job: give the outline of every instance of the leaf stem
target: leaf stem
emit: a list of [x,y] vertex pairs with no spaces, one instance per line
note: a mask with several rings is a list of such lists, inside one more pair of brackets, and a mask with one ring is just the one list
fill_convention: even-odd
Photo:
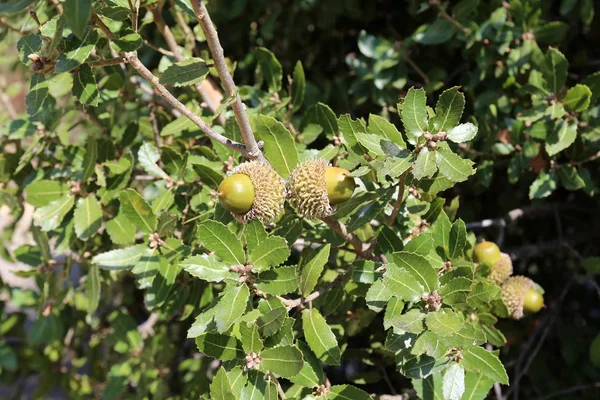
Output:
[[393,209],[387,221],[387,225],[392,225],[395,220],[399,212],[400,207],[403,202],[403,200],[405,189],[405,183],[406,177],[408,172],[404,172],[401,176],[398,183],[398,196],[393,206]]

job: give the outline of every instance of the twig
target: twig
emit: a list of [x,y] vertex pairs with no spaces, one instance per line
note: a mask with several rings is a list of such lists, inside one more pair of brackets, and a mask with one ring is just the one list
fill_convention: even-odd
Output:
[[173,52],[170,51],[157,46],[152,44],[148,40],[144,39],[143,42],[145,45],[158,52],[166,56],[173,57],[175,57],[174,56]]
[[212,21],[203,2],[199,0],[190,0],[197,19],[204,33],[212,56],[215,63],[215,67],[217,71],[228,96],[234,96],[235,94],[236,99],[232,106],[236,120],[240,129],[244,144],[246,145],[247,151],[246,156],[261,161],[266,161],[262,153],[252,131],[247,113],[232,77],[228,69],[220,42],[216,31]]
[[181,116],[182,114],[170,104],[166,100],[155,93],[152,87],[148,84],[143,79],[138,76],[132,76],[129,81],[136,85],[145,93],[154,97],[156,101],[160,102],[162,107],[169,110],[174,117],[177,118]]
[[94,61],[87,64],[91,67],[95,67],[110,66],[122,64],[127,63],[127,61],[122,57],[115,57],[115,58],[104,60]]
[[536,400],[547,400],[556,397],[561,397],[567,394],[596,388],[600,388],[600,382],[594,382],[594,383],[583,385],[578,385],[565,389],[552,393],[542,397],[537,398]]
[[14,120],[18,118],[18,115],[13,105],[11,100],[6,93],[6,81],[4,78],[0,78],[0,101],[4,107],[8,114],[11,119]]
[[189,119],[205,133],[210,138],[225,146],[241,152],[245,157],[251,157],[245,145],[234,141],[220,134],[214,130],[205,122],[180,102],[162,85],[157,77],[140,62],[135,52],[123,53],[123,56],[134,69],[143,77],[152,84],[158,95],[165,99],[171,105]]
[[154,329],[153,331],[154,326],[158,320],[160,315],[157,313],[151,313],[147,320],[138,326],[138,331],[141,335],[143,339],[145,339],[150,336],[154,334]]
[[338,220],[334,220],[329,217],[322,218],[322,220],[332,229],[341,236],[355,248],[358,253],[364,257],[368,258],[368,253],[370,249],[368,245],[364,243],[354,234],[348,233],[344,224]]
[[99,28],[105,35],[108,39],[113,40],[115,39],[115,36],[101,19],[96,13],[93,9],[92,11],[91,18],[90,17],[91,22]]
[[407,49],[407,51],[404,58],[407,63],[417,72],[423,81],[425,83],[429,83],[429,79],[428,77],[412,59],[409,55]]
[[14,32],[16,32],[22,35],[26,35],[32,32],[30,31],[24,31],[9,24],[4,18],[0,18],[0,27],[3,27]]
[[131,18],[132,28],[134,32],[138,32],[138,16],[140,4],[140,0],[128,0],[131,12]]
[[440,13],[441,16],[445,19],[452,23],[454,26],[460,30],[465,34],[468,34],[472,31],[461,24],[454,18],[447,13],[445,9],[442,5],[439,0],[430,0],[430,4],[436,7]]
[[161,145],[160,134],[160,130],[159,130],[157,118],[155,112],[155,106],[152,102],[149,106],[149,117],[154,135],[154,137],[155,143],[160,152]]
[[578,166],[588,162],[594,161],[599,158],[600,158],[600,151],[598,151],[598,152],[591,156],[585,159],[578,161],[572,161],[568,164],[575,166]]
[[268,375],[270,378],[276,385],[279,397],[282,399],[286,399],[286,395],[282,388],[280,383],[277,378],[273,375],[273,373],[269,371]]
[[407,172],[406,172],[399,177],[398,188],[398,197],[393,205],[393,209],[387,221],[387,225],[391,225],[395,221],[399,211],[401,205],[403,201],[404,194],[405,188],[405,183]]

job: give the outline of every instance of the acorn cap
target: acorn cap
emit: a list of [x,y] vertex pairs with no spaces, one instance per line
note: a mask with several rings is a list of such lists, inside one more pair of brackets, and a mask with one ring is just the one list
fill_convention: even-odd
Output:
[[323,159],[311,159],[301,164],[293,170],[287,182],[287,192],[288,200],[299,213],[310,219],[319,219],[329,216],[333,210],[328,198],[327,185],[325,174],[326,169],[329,164],[327,160]]
[[514,276],[507,279],[502,286],[501,296],[503,301],[508,308],[510,317],[514,319],[518,319],[522,318],[524,314],[523,307],[527,292],[531,289],[536,289],[537,286],[533,280],[523,276]]
[[501,259],[495,263],[492,269],[491,273],[488,278],[493,281],[499,285],[501,285],[512,275],[513,271],[513,267],[511,259],[509,255],[505,253],[501,253]]
[[230,175],[237,174],[244,174],[249,177],[254,187],[255,196],[250,210],[245,213],[231,213],[236,220],[242,223],[246,223],[255,219],[259,220],[265,224],[272,222],[280,216],[284,210],[285,192],[285,184],[283,179],[267,162],[249,161],[239,165],[231,171]]

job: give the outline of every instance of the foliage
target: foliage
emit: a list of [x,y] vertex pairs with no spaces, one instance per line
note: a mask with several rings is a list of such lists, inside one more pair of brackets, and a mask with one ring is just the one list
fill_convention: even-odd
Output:
[[[509,376],[499,354],[511,350],[499,319],[509,316],[498,285],[489,279],[490,269],[472,262],[472,249],[477,239],[464,222],[488,210],[476,196],[497,197],[504,191],[516,192],[506,203],[517,207],[568,191],[593,203],[598,180],[600,74],[576,66],[582,63],[565,44],[571,35],[588,35],[595,14],[592,0],[560,2],[561,20],[547,20],[554,10],[538,1],[411,2],[409,22],[391,32],[363,30],[339,48],[357,47],[340,57],[351,76],[327,75],[333,66],[319,58],[332,44],[323,38],[323,49],[307,44],[304,29],[328,30],[340,20],[381,21],[387,2],[302,1],[210,2],[228,60],[222,64],[212,49],[216,41],[197,19],[196,1],[126,0],[44,1],[0,2],[0,32],[3,72],[31,79],[24,91],[19,82],[1,82],[11,98],[25,92],[24,109],[8,109],[0,116],[0,202],[9,215],[0,249],[4,259],[32,267],[15,273],[35,284],[30,289],[3,282],[0,318],[0,379],[16,383],[35,373],[40,377],[34,396],[43,398],[58,387],[67,397],[259,399],[292,398],[367,399],[412,389],[422,399],[485,399],[493,384],[519,383],[521,375]],[[337,206],[331,216],[317,221],[302,219],[288,204],[283,218],[266,226],[257,221],[241,224],[219,205],[215,191],[225,175],[245,157],[264,157],[284,180],[301,161],[318,157],[351,171],[359,186],[351,199]],[[31,241],[13,248],[9,239],[19,230],[18,220],[32,210]],[[584,280],[599,272],[597,256],[585,260],[573,249]],[[249,155],[248,130],[239,118],[248,115],[252,136],[262,143],[262,154]],[[231,91],[222,67],[245,84]],[[571,34],[568,23],[583,31]],[[226,90],[214,90],[219,79]],[[247,107],[238,108],[238,94]],[[439,65],[444,56],[453,63]]]

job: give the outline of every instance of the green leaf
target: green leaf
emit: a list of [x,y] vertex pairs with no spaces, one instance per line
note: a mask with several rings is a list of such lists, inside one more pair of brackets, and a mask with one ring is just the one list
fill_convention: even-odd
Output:
[[64,12],[68,25],[76,36],[81,39],[86,31],[91,15],[91,0],[65,0],[64,8]]
[[584,188],[586,185],[585,181],[578,171],[577,168],[571,165],[565,164],[560,167],[557,171],[557,175],[560,180],[562,185],[568,190],[578,190]]
[[140,244],[129,247],[110,251],[99,254],[93,257],[92,263],[96,264],[101,268],[109,270],[117,270],[130,269],[134,267],[145,252],[148,247],[144,244]]
[[258,353],[263,349],[263,344],[259,334],[259,326],[255,323],[240,322],[239,327],[240,337],[244,351],[247,354],[251,352]]
[[236,359],[244,359],[244,354],[239,340],[232,336],[215,333],[206,333],[206,334],[198,336],[195,340],[198,350],[208,356],[224,361]]
[[261,361],[259,367],[261,371],[265,372],[270,371],[277,375],[288,379],[298,374],[302,368],[304,363],[301,352],[296,347],[290,346],[280,346],[263,350],[260,354]]
[[258,115],[255,120],[255,134],[259,140],[264,141],[264,155],[274,168],[283,178],[287,178],[298,163],[299,159],[293,136],[283,124],[272,117],[264,115]]
[[83,182],[87,182],[94,172],[96,167],[96,163],[98,156],[98,148],[97,141],[94,135],[89,135],[87,139],[85,157],[84,155],[82,178]]
[[36,115],[40,110],[47,99],[52,97],[49,95],[48,84],[45,75],[41,74],[34,74],[31,79],[30,90],[26,97],[27,113],[30,115]]
[[372,157],[381,156],[387,155],[382,146],[382,138],[376,134],[372,134],[359,132],[355,132],[354,135],[360,145],[367,149],[369,153]]
[[179,263],[180,266],[191,275],[200,279],[210,282],[220,282],[231,275],[229,266],[216,258],[216,257],[205,254],[201,254],[190,257]]
[[101,291],[100,272],[98,266],[94,265],[90,265],[86,280],[86,292],[88,300],[87,314],[92,315],[97,309],[99,304]]
[[468,179],[468,177],[475,173],[475,169],[472,167],[474,163],[470,160],[464,159],[457,155],[449,148],[448,144],[443,142],[438,144],[438,149],[436,152],[436,162],[441,174],[454,182],[462,182]]
[[279,332],[287,316],[287,312],[285,308],[279,307],[269,311],[260,317],[259,317],[257,321],[257,325],[259,326],[260,332],[263,337],[269,337],[274,335]]
[[478,127],[468,121],[467,123],[460,124],[449,130],[447,138],[451,141],[457,143],[463,143],[472,140],[476,135],[478,131]]
[[467,302],[471,307],[476,308],[480,307],[487,304],[492,300],[498,297],[501,290],[499,286],[492,282],[487,280],[481,280],[474,282],[471,288],[471,293],[467,297]]
[[223,292],[223,296],[215,307],[215,314],[214,318],[217,325],[218,332],[223,333],[227,331],[233,324],[239,318],[243,315],[246,309],[247,303],[250,296],[249,290],[247,285],[244,284],[240,286],[228,286]]
[[[172,190],[165,190],[157,197],[152,201],[152,205],[151,207],[154,214],[156,215],[160,214],[164,210],[169,209],[173,204],[175,200],[175,196]],[[160,227],[160,220],[159,225]]]
[[239,397],[239,399],[250,400],[277,400],[277,389],[271,381],[267,380],[264,374],[255,370],[249,370],[247,374],[248,376],[248,380]]
[[461,400],[462,396],[465,391],[465,373],[463,368],[457,363],[453,363],[448,368],[445,373],[443,379],[443,390],[444,400]]
[[64,328],[63,324],[58,316],[53,313],[46,316],[42,316],[36,319],[28,330],[28,334],[29,344],[33,346],[37,346],[41,344],[49,344],[55,341],[63,338],[64,332]]
[[494,383],[494,381],[484,376],[483,374],[479,374],[468,372],[465,378],[465,391],[463,395],[462,400],[482,400],[486,399],[489,392]]
[[600,257],[587,257],[583,262],[583,267],[586,272],[593,275],[599,275],[600,273]]
[[42,207],[47,205],[52,202],[57,200],[70,193],[70,185],[61,182],[49,180],[38,180],[40,181],[35,181],[26,186],[25,191],[27,202],[28,203],[36,207]]
[[150,234],[155,232],[157,224],[157,218],[147,201],[136,191],[130,188],[120,193],[119,197],[121,205],[121,212],[133,223],[144,232]]
[[533,31],[536,40],[541,43],[554,44],[559,44],[564,41],[565,37],[569,30],[569,26],[567,23],[560,21],[553,21],[548,23],[535,27]]
[[465,277],[457,277],[450,280],[445,284],[441,286],[438,292],[443,298],[443,304],[451,304],[466,303],[466,299],[469,292],[470,294],[472,281]]
[[318,359],[307,344],[299,340],[296,342],[299,349],[302,353],[304,363],[299,373],[294,376],[287,378],[292,382],[302,386],[310,387],[314,387],[318,386],[322,383],[324,378],[322,365]]
[[87,64],[83,64],[73,75],[73,84],[72,93],[82,105],[97,107],[98,106],[99,94],[95,76],[91,68]]
[[341,352],[334,334],[324,319],[316,308],[302,310],[302,316],[303,330],[306,341],[317,357],[324,362],[330,365],[339,365]]
[[227,374],[226,370],[221,366],[211,382],[210,389],[211,399],[216,400],[236,400],[236,397],[233,393],[230,381]]
[[198,226],[198,236],[200,240],[208,250],[212,251],[225,262],[234,265],[244,265],[245,257],[243,248],[239,240],[226,226],[219,222],[215,221],[207,221]]
[[563,54],[558,49],[550,47],[545,56],[545,64],[543,65],[542,72],[547,85],[548,90],[557,94],[561,92],[565,85],[567,76],[568,64],[567,60]]
[[152,282],[152,286],[145,291],[145,299],[146,307],[151,310],[156,307],[160,307],[166,300],[173,288],[177,276],[181,270],[181,268],[178,264],[171,261],[164,257],[159,257],[156,273]]
[[160,153],[157,147],[153,144],[149,142],[145,142],[140,147],[138,151],[138,160],[143,169],[151,175],[160,178],[164,178],[167,174],[156,164],[160,158]]
[[102,224],[102,209],[99,202],[93,194],[89,194],[87,197],[78,199],[74,214],[74,226],[77,237],[82,240],[86,240],[95,235]]
[[135,240],[135,235],[136,231],[135,227],[123,213],[119,213],[117,216],[106,223],[106,230],[109,235],[112,242],[118,245],[123,245],[133,243]]
[[[19,54],[19,58],[23,64],[27,65],[31,62],[29,58],[30,55],[37,54],[40,52],[42,45],[42,38],[38,35],[33,34],[29,34],[20,38],[17,44],[17,49]],[[1,10],[2,5],[0,5]]]
[[425,45],[435,45],[447,42],[451,39],[455,32],[455,29],[451,22],[445,19],[438,18],[433,24],[426,24],[421,26],[413,35],[414,40]]
[[440,96],[436,105],[435,112],[435,116],[431,121],[433,125],[435,132],[447,132],[459,124],[465,105],[465,99],[463,94],[458,91],[458,87],[454,87],[444,91]]
[[417,309],[411,309],[406,313],[395,318],[394,324],[393,325],[395,333],[405,332],[417,334],[422,332],[425,328],[423,322],[427,314],[424,313]]
[[387,269],[383,279],[383,285],[390,290],[392,294],[406,301],[416,301],[420,299],[424,291],[423,287],[411,273],[404,269],[394,264],[387,264]]
[[147,247],[144,252],[135,265],[132,270],[132,273],[136,275],[139,289],[151,288],[157,273],[160,267],[160,255],[157,249],[154,249]]
[[449,259],[453,260],[461,257],[463,250],[466,245],[467,241],[466,237],[467,235],[465,222],[460,219],[458,219],[453,225],[450,232],[449,241]]
[[31,4],[38,0],[15,0],[0,4],[0,14],[12,14],[17,13],[22,11]]
[[549,174],[546,170],[542,170],[534,182],[531,184],[529,192],[529,199],[537,199],[546,197],[550,195],[557,187],[557,177],[553,174]]
[[350,385],[335,385],[330,388],[326,398],[328,400],[373,400],[373,398],[367,393],[360,389]]
[[[359,135],[366,135],[367,131],[366,127],[361,119],[357,120],[353,120],[349,114],[344,114],[339,117],[337,122],[338,122],[339,129],[342,134],[344,139],[348,144],[351,147],[355,146],[359,141]],[[380,148],[379,143],[379,138],[375,137],[376,146]],[[364,146],[367,147],[369,150],[369,146]],[[366,136],[372,136],[371,134]]]
[[420,255],[403,251],[394,253],[393,256],[394,261],[397,266],[410,272],[423,287],[425,291],[430,292],[437,288],[438,282],[438,276],[434,267],[428,262],[426,258]]
[[444,400],[443,389],[443,382],[441,373],[436,373],[431,375],[430,375],[424,379],[412,379],[412,383],[419,398],[426,400]]
[[420,180],[424,178],[430,178],[434,175],[437,170],[436,159],[436,151],[430,151],[426,148],[422,148],[417,156],[416,163],[414,164],[412,172],[415,179]]
[[306,84],[306,80],[304,70],[301,62],[297,60],[293,73],[293,78],[291,88],[291,94],[292,100],[291,100],[293,107],[292,111],[294,112],[298,111],[301,107],[303,103],[305,94]]
[[314,289],[328,260],[330,252],[330,244],[326,244],[317,250],[312,250],[303,257],[300,268],[301,272],[300,281],[300,290],[303,296],[308,296]]
[[290,254],[289,248],[285,239],[278,236],[272,236],[265,239],[260,243],[257,246],[252,252],[250,256],[250,260],[252,263],[254,272],[260,272],[279,265],[286,261]]
[[4,370],[12,371],[16,371],[18,367],[18,355],[4,340],[0,340],[0,367]]
[[85,32],[85,36],[80,40],[72,38],[72,39],[68,41],[63,52],[57,58],[56,63],[55,72],[68,72],[84,64],[92,52],[98,39],[98,35],[95,30],[90,29]]
[[474,371],[479,372],[494,381],[507,385],[509,384],[509,380],[503,365],[499,359],[495,354],[480,347],[473,347],[462,350],[464,368],[465,367],[468,371]]
[[385,137],[402,148],[406,149],[406,144],[401,134],[395,126],[384,118],[380,116],[374,114],[369,114],[368,128],[370,133],[376,134],[380,136]]
[[266,81],[270,91],[274,93],[281,91],[283,73],[281,65],[273,53],[269,50],[262,47],[256,48],[256,56],[261,73]]
[[414,144],[414,140],[410,140],[411,137],[415,138],[421,136],[428,128],[428,116],[426,104],[426,94],[424,89],[418,89],[410,88],[402,103],[400,115],[407,135],[410,135],[408,141]]
[[598,98],[600,98],[600,71],[599,71],[585,77],[582,81],[582,84],[586,85],[592,92],[592,96],[591,103],[595,104]]
[[313,122],[319,125],[323,128],[323,133],[328,136],[338,135],[339,131],[339,128],[336,116],[329,106],[320,102],[308,108],[304,119],[307,123]]
[[74,204],[74,196],[69,194],[51,202],[45,206],[35,210],[33,214],[33,220],[35,225],[40,227],[42,231],[49,231],[58,228],[65,216],[72,208]]
[[415,160],[413,152],[403,152],[392,159],[386,159],[383,166],[378,172],[378,176],[384,176],[386,175],[392,178],[397,178],[405,172],[412,166]]
[[578,84],[568,90],[565,96],[562,100],[562,102],[567,110],[570,111],[581,112],[587,110],[590,104],[592,96],[591,90],[586,85]]
[[402,315],[404,309],[405,303],[397,297],[392,297],[387,304],[385,311],[383,323],[384,329],[386,330],[392,327]]
[[453,335],[463,327],[464,323],[462,319],[454,312],[450,310],[441,309],[436,312],[429,312],[426,317],[426,323],[428,327],[432,332],[441,337]]
[[277,268],[260,273],[256,284],[256,288],[265,293],[273,295],[280,295],[297,292],[299,284],[299,278],[296,266],[282,266],[284,267]]
[[252,252],[262,241],[266,239],[268,235],[265,229],[263,224],[257,220],[253,220],[245,225],[245,230],[246,246],[249,252]]
[[143,40],[140,35],[129,28],[124,28],[126,29],[121,30],[120,35],[112,41],[114,47],[117,52],[131,52],[135,51],[141,47],[143,43]]
[[200,58],[193,57],[170,65],[163,73],[160,78],[160,82],[164,85],[172,85],[176,87],[183,87],[192,85],[203,81],[209,73],[209,69],[205,61]]

